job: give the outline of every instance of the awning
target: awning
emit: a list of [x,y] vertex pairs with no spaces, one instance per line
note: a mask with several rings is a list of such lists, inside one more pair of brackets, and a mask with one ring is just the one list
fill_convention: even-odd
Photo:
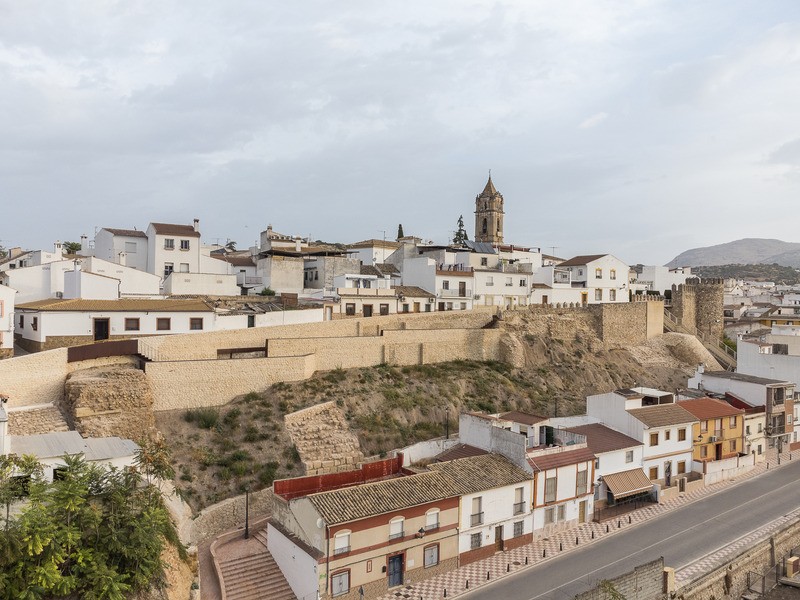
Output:
[[614,497],[617,500],[639,493],[650,491],[654,486],[642,468],[636,468],[625,472],[614,473],[602,476],[603,480]]

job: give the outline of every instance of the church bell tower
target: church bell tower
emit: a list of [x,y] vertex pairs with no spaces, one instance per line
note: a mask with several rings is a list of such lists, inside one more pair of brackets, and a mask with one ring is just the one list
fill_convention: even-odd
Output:
[[475,231],[474,240],[478,242],[487,242],[493,244],[503,244],[503,219],[504,215],[503,204],[503,196],[496,190],[490,175],[484,190],[476,197],[475,224]]

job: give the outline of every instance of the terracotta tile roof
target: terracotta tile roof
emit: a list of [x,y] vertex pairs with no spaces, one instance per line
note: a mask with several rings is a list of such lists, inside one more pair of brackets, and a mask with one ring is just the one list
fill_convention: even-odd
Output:
[[448,498],[458,497],[459,493],[454,487],[452,480],[443,473],[433,471],[424,473],[379,481],[351,487],[312,494],[307,497],[328,525],[344,523],[399,510]]
[[736,408],[727,402],[721,400],[710,398],[696,398],[698,399],[685,400],[680,402],[680,406],[688,411],[696,417],[701,420],[720,418],[739,415],[745,412],[743,409]]
[[193,237],[200,238],[201,236],[200,232],[194,230],[193,225],[170,224],[164,223],[150,223],[153,227],[156,234],[163,235],[173,235],[187,237]]
[[441,462],[463,458],[488,454],[487,451],[476,447],[465,444],[459,444],[441,453],[435,457],[435,460]]
[[360,248],[381,247],[395,249],[399,248],[401,245],[400,243],[388,240],[368,239],[353,244],[347,245],[347,248]]
[[384,277],[383,273],[375,267],[370,265],[361,265],[359,274],[364,275],[370,275],[380,277]]
[[528,463],[533,467],[534,472],[538,472],[578,463],[595,460],[595,453],[589,448],[580,448],[575,450],[569,450],[536,456],[528,457]]
[[557,265],[557,266],[561,267],[568,266],[584,266],[591,262],[592,262],[608,255],[609,254],[598,254],[596,255],[582,255],[574,257],[568,260]]
[[226,262],[234,266],[242,266],[240,267],[253,266],[256,264],[254,258],[249,254],[230,254],[212,253],[209,257]]
[[16,309],[61,312],[98,311],[109,312],[214,312],[204,301],[197,299],[144,299],[124,298],[118,300],[58,299],[46,299],[17,305]]
[[377,263],[373,266],[385,275],[400,275],[400,271],[398,269],[394,264],[388,263]]
[[611,492],[614,496],[616,500],[630,496],[639,493],[652,490],[653,484],[640,466],[631,470],[604,475],[602,478]]
[[115,235],[120,236],[135,237],[146,238],[146,232],[138,230],[123,229],[104,227],[103,229]]
[[488,490],[530,481],[531,475],[502,456],[497,454],[485,454],[450,461],[433,463],[429,465],[429,469],[446,474],[452,481],[453,488],[460,494],[469,494],[484,490]]
[[626,410],[629,414],[641,422],[647,427],[661,427],[689,423],[699,420],[695,416],[677,404],[664,404],[653,406]]
[[423,297],[430,298],[435,297],[435,295],[417,286],[396,286],[393,288],[398,296],[402,295],[408,297]]
[[642,445],[642,442],[610,428],[604,425],[597,423],[567,428],[567,431],[586,436],[588,446],[594,453],[599,454],[607,452],[629,448]]
[[501,419],[509,420],[518,423],[529,425],[533,425],[541,422],[547,420],[547,417],[544,417],[530,414],[519,411],[511,411],[500,415]]

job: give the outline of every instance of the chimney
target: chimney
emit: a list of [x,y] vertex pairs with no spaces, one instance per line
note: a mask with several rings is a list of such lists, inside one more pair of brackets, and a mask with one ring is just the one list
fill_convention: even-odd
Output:
[[63,254],[63,246],[61,242],[57,240],[54,244],[54,253],[57,254]]
[[118,258],[118,264],[122,266],[127,266],[127,253],[123,251],[119,253]]
[[86,234],[82,234],[80,237],[81,250],[86,250],[87,248],[87,239],[88,239]]
[[10,454],[10,438],[8,434],[8,417],[5,409],[5,405],[8,399],[6,396],[0,395],[0,456],[5,456]]
[[302,242],[301,238],[297,237],[296,239],[295,237],[295,251],[297,252],[301,252],[301,246]]
[[14,247],[9,249],[9,258],[15,258],[20,255],[24,253],[21,247]]
[[199,232],[199,219],[197,218],[196,217],[193,221],[193,228],[195,232]]

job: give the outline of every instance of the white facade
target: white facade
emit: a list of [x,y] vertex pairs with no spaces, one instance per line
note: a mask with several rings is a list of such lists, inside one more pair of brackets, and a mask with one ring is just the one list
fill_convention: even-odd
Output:
[[64,292],[64,272],[75,269],[75,260],[57,260],[5,271],[0,274],[0,284],[8,286],[18,291],[16,299],[17,304],[56,297]]
[[0,284],[0,350],[9,350],[13,351],[14,345],[14,313],[16,290]]
[[158,296],[161,278],[146,271],[146,270],[118,264],[94,256],[81,259],[81,270],[87,272],[112,278],[119,280],[119,297],[134,296]]
[[[591,521],[594,509],[593,480],[595,476],[593,470],[593,459],[578,462],[536,472],[534,485],[535,495],[534,502],[536,507],[533,513],[533,530],[538,537],[547,537],[559,531],[577,526],[582,521],[587,522]],[[555,496],[547,497],[548,480],[555,480]],[[585,489],[578,489],[579,472],[585,484]],[[563,449],[564,453],[572,450]]]
[[64,286],[63,299],[70,299],[79,298],[86,299],[116,300],[119,296],[120,280],[109,277],[80,270],[76,267],[74,270],[64,272]]
[[[459,547],[459,554],[471,551],[472,535],[481,534],[481,547],[494,544],[498,526],[502,528],[502,540],[510,540],[518,536],[533,533],[532,507],[532,480],[520,483],[460,496]],[[515,532],[515,523],[522,523],[520,531]]]
[[240,289],[237,285],[236,275],[230,274],[221,274],[173,272],[164,280],[163,289],[165,295],[201,295],[224,296],[235,296],[240,295]]
[[644,285],[647,290],[654,291],[663,294],[666,290],[671,290],[673,285],[677,286],[685,284],[687,278],[695,277],[691,271],[691,267],[683,267],[671,268],[664,266],[652,265],[642,266],[642,272],[637,274],[636,283]]
[[147,271],[148,263],[148,241],[145,232],[115,230],[102,227],[95,236],[94,247],[92,255],[107,262],[118,264],[141,271]]
[[591,304],[608,303],[623,303],[629,301],[629,283],[628,278],[629,266],[609,253],[587,261],[586,264],[575,264],[576,258],[561,264],[560,267],[570,269],[572,283],[583,283],[581,303]]
[[235,312],[229,314],[223,312],[216,314],[214,321],[215,330],[223,330],[242,329],[254,327],[264,327],[308,323],[322,322],[324,318],[324,312],[322,308],[313,308],[300,310],[279,310],[271,312],[256,314],[246,314]]
[[[148,272],[166,278],[171,272],[200,273],[200,252],[201,246],[199,233],[196,220],[194,229],[190,226],[177,226],[151,223],[147,230],[148,254]],[[171,231],[173,227],[181,229],[174,229],[179,233],[164,233],[164,231]]]

